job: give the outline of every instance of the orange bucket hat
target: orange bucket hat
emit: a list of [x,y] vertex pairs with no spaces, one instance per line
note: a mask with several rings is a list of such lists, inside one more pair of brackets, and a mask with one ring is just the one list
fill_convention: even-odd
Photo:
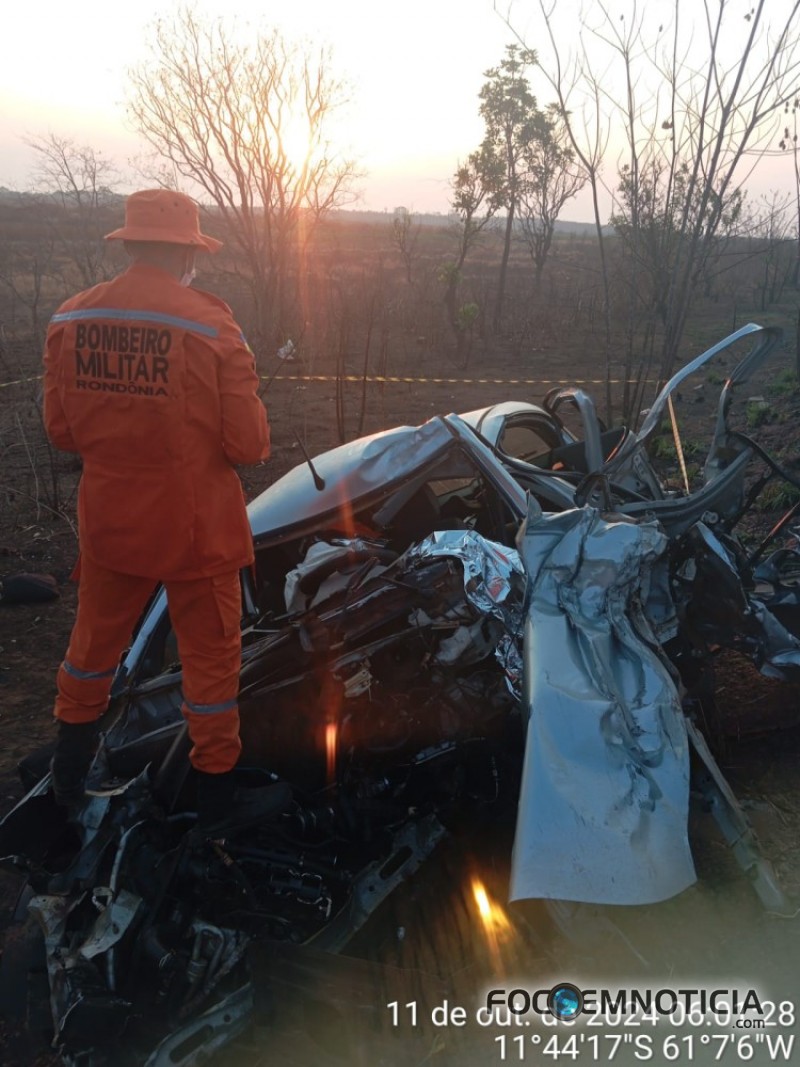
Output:
[[127,198],[125,208],[125,226],[106,235],[106,240],[154,241],[197,246],[215,254],[222,246],[222,242],[200,232],[198,207],[192,198],[182,193],[165,189],[136,191]]

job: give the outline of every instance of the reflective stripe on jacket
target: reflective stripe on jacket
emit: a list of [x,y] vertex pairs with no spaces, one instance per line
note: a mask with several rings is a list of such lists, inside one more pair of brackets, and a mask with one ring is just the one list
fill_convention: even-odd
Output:
[[232,465],[255,462],[269,456],[269,432],[265,410],[258,396],[254,359],[227,305],[209,293],[181,286],[177,278],[156,268],[136,263],[116,279],[82,292],[61,306],[50,322],[45,351],[45,425],[55,446],[81,454],[84,466],[78,498],[81,550],[109,570],[156,579],[189,579],[222,573],[252,562],[253,549],[241,485]]

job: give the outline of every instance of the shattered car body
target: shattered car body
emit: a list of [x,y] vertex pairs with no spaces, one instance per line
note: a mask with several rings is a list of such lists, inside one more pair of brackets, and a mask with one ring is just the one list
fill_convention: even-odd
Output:
[[[293,469],[249,506],[257,564],[242,575],[241,784],[257,786],[278,779],[291,783],[293,799],[274,819],[218,842],[196,836],[181,702],[181,676],[164,593],[155,595],[119,668],[84,807],[71,823],[53,803],[45,775],[0,825],[0,856],[28,876],[27,906],[44,935],[55,1046],[73,1063],[98,1063],[124,1039],[131,1062],[189,1065],[231,1039],[245,1024],[255,998],[248,961],[255,946],[280,942],[339,952],[386,897],[422,863],[453,826],[517,810],[510,897],[622,904],[654,903],[678,893],[696,879],[686,830],[691,786],[701,795],[766,905],[778,911],[786,902],[693,716],[702,662],[720,645],[746,650],[765,673],[786,678],[800,674],[795,551],[744,553],[733,528],[751,500],[746,476],[756,456],[775,474],[786,474],[727,424],[731,395],[777,344],[778,332],[748,325],[688,365],[664,387],[639,432],[603,429],[589,397],[578,389],[554,392],[542,407],[514,402],[374,435],[337,448]],[[725,384],[702,488],[684,495],[663,486],[646,451],[671,396],[688,374],[747,337],[755,346]],[[578,409],[584,434],[570,434],[557,413],[565,403]]]

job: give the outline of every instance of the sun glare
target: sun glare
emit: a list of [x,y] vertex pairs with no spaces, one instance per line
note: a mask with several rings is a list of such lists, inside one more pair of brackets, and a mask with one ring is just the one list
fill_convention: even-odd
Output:
[[291,115],[282,122],[279,138],[281,149],[285,155],[288,162],[294,170],[301,171],[306,164],[311,161],[314,153],[314,147],[307,117],[299,115]]

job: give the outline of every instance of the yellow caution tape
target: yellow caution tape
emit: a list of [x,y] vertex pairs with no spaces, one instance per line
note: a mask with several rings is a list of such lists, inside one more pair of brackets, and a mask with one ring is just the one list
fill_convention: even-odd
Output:
[[[587,379],[581,378],[559,379],[543,379],[459,378],[392,376],[369,376],[365,377],[358,375],[261,375],[261,380],[295,382],[335,382],[340,381],[353,383],[388,384],[404,383],[413,384],[421,384],[476,385],[481,384],[551,386],[557,385],[658,384],[656,380],[646,379],[612,379],[608,382],[604,379]],[[0,383],[0,389],[16,385],[30,383],[42,380],[42,375],[38,376]]]
[[[288,375],[274,376],[261,375],[263,379],[278,381],[319,382],[333,382],[337,381],[379,383],[466,384],[541,385],[579,385],[583,384],[602,385],[608,384],[606,379],[584,379],[580,378],[558,379],[447,378],[435,377],[376,376],[345,375],[341,376],[323,375],[294,376]],[[656,380],[646,379],[642,380],[638,379],[611,379],[609,384],[657,384]]]

